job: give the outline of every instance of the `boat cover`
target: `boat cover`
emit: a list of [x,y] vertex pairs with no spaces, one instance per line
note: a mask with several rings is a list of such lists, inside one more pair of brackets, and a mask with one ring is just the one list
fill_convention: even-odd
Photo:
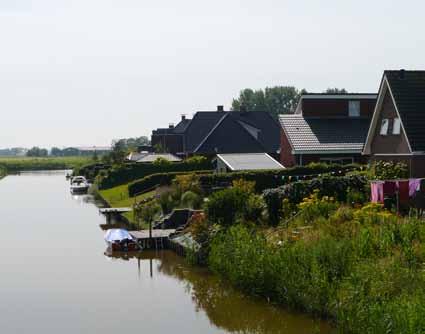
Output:
[[106,231],[104,238],[107,242],[121,241],[126,239],[133,240],[133,238],[127,230],[123,229],[110,229]]

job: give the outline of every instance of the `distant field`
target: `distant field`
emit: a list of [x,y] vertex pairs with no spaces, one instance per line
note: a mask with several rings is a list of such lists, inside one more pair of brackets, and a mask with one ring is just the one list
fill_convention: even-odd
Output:
[[24,157],[0,157],[0,166],[6,169],[8,173],[21,171],[42,170],[48,170],[69,169],[89,163],[92,159],[89,157],[48,157],[44,158]]

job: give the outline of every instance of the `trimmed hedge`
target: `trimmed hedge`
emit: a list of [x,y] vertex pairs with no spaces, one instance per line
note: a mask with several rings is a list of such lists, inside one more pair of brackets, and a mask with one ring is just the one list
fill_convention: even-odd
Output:
[[331,196],[341,202],[346,201],[348,192],[346,191],[349,189],[355,190],[361,192],[365,192],[368,181],[367,177],[360,175],[336,176],[325,175],[325,176],[312,179],[312,180],[294,182],[278,188],[268,189],[263,192],[263,196],[268,208],[269,218],[272,224],[277,224],[279,220],[282,208],[283,199],[287,199],[291,204],[298,204],[305,198],[312,194],[314,190],[318,190],[320,196]]
[[205,189],[211,189],[225,185],[231,185],[234,180],[243,179],[247,181],[255,181],[256,185],[255,191],[259,193],[266,189],[275,188],[294,181],[298,181],[298,178],[304,178],[315,177],[319,174],[335,173],[340,175],[344,175],[348,171],[359,169],[361,165],[353,164],[341,166],[342,165],[330,165],[317,163],[306,166],[302,166],[278,170],[252,171],[205,175],[200,175],[200,180],[201,186]]
[[212,170],[212,164],[208,161],[203,162],[189,161],[190,162],[183,161],[183,162],[164,164],[157,164],[151,163],[147,164],[141,163],[127,163],[117,168],[108,169],[106,176],[99,179],[98,183],[99,189],[105,189],[113,187],[146,177],[153,174],[164,173],[185,172]]
[[[161,185],[170,185],[176,176],[188,174],[188,172],[171,172],[167,173],[160,173],[152,174],[141,179],[130,183],[128,187],[129,196],[132,197],[136,195],[146,191],[156,186]],[[212,173],[212,171],[206,170],[199,171],[192,171],[191,173],[206,175],[208,173]]]

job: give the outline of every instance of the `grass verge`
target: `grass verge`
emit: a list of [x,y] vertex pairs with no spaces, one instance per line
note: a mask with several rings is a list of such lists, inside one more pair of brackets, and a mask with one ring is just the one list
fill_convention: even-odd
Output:
[[[132,207],[135,201],[140,201],[155,195],[155,190],[143,194],[136,197],[129,197],[128,190],[128,184],[124,184],[119,186],[104,190],[101,190],[98,192],[102,199],[108,203],[110,207]],[[133,216],[133,212],[124,213],[124,217],[128,219],[131,224],[135,224],[134,218]]]

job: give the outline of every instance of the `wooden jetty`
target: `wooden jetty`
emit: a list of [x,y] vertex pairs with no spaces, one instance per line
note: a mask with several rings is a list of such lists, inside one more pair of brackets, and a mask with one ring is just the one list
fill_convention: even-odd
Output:
[[110,224],[113,217],[115,217],[115,218],[123,214],[124,213],[131,212],[132,210],[132,208],[126,207],[121,207],[119,208],[100,208],[99,211],[100,213],[105,215],[106,217],[107,224]]
[[152,229],[152,237],[150,239],[149,230],[129,231],[130,235],[132,235],[137,241],[140,246],[144,249],[151,249],[153,248],[158,249],[162,249],[166,247],[170,236],[177,231],[174,229]]

